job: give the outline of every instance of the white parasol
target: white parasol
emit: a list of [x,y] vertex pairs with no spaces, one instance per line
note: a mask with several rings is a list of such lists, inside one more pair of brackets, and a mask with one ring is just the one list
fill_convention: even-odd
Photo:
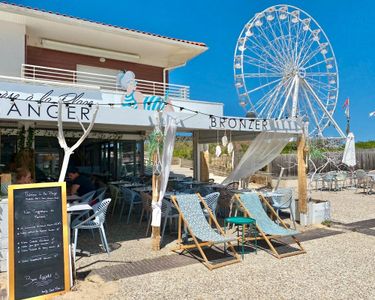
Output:
[[353,133],[350,132],[347,137],[344,152],[342,162],[345,164],[350,167],[354,167],[356,164],[355,144],[355,141]]

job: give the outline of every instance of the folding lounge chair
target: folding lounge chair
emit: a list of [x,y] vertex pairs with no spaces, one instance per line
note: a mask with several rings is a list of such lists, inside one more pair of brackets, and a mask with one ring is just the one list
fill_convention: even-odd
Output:
[[[306,252],[300,243],[296,238],[295,235],[299,233],[298,231],[289,229],[280,217],[276,213],[275,211],[265,198],[261,194],[253,193],[245,193],[240,195],[236,194],[235,199],[243,209],[244,213],[250,217],[256,219],[256,225],[259,235],[256,239],[264,239],[270,248],[274,256],[278,258],[282,258],[294,255],[301,254]],[[282,244],[287,245],[286,243],[277,239],[286,236],[291,236],[298,246],[296,251],[280,254],[272,243],[272,239]],[[280,226],[270,219],[263,207],[262,202],[267,206],[271,213],[278,221]],[[253,240],[254,238],[247,237],[246,240]]]
[[[224,236],[224,232],[213,215],[207,204],[201,196],[197,194],[184,194],[180,195],[172,196],[172,200],[179,213],[178,240],[178,246],[177,250],[186,250],[196,248],[198,249],[202,257],[202,261],[206,266],[210,270],[234,263],[240,262],[240,258],[237,254],[233,246],[230,242],[237,239]],[[209,261],[202,247],[207,246],[211,247],[217,244],[221,244],[222,243],[227,244],[232,253],[231,257],[222,261]],[[183,244],[182,239],[181,230],[182,222],[183,222],[192,238],[195,244]],[[200,204],[200,202],[209,213],[209,217],[216,228],[212,228],[208,222]]]

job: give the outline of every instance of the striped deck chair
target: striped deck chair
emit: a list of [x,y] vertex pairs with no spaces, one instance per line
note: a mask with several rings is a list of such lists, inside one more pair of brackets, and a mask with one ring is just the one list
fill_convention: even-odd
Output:
[[[236,194],[235,199],[243,209],[244,213],[250,217],[256,219],[256,225],[259,235],[256,239],[262,240],[263,238],[270,248],[272,254],[278,258],[282,258],[294,255],[301,254],[306,252],[295,236],[300,233],[298,231],[289,229],[280,217],[276,213],[275,211],[265,198],[260,194],[254,192],[252,193]],[[272,243],[272,239],[284,245],[288,245],[277,238],[290,236],[299,247],[296,251],[280,254]],[[273,216],[278,220],[280,225],[276,224],[267,214],[263,207],[262,202],[267,206]],[[247,240],[253,240],[254,238],[248,237]]]
[[[240,258],[237,254],[233,246],[230,242],[236,240],[236,238],[228,237],[224,237],[224,232],[213,215],[207,204],[199,194],[183,194],[181,195],[172,196],[172,201],[179,213],[178,240],[178,248],[175,250],[181,250],[183,251],[191,249],[198,248],[204,265],[211,270],[230,264],[240,262]],[[224,259],[213,261],[209,261],[202,247],[206,246],[211,247],[217,244],[227,244],[232,254],[228,257],[227,255]],[[181,229],[182,221],[195,244],[185,244],[182,240]],[[216,228],[210,226],[200,204],[201,202],[209,214],[209,218]],[[225,253],[226,246],[224,250]]]

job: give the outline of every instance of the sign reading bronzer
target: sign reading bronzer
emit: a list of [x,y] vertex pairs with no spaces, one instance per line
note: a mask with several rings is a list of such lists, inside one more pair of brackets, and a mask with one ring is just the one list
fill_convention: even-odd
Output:
[[9,208],[8,212],[9,222],[9,299],[25,299],[37,297],[37,299],[46,299],[68,290],[70,286],[69,277],[68,231],[67,224],[66,195],[66,188],[65,183],[44,183],[40,184],[9,185]]

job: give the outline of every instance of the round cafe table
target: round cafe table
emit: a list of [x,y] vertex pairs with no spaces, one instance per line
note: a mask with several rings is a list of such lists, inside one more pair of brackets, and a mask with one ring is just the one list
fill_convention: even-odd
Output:
[[241,217],[235,216],[237,217],[231,217],[225,218],[224,223],[225,232],[228,224],[232,224],[236,225],[237,239],[237,244],[239,249],[240,235],[240,229],[242,234],[241,237],[241,251],[242,261],[244,258],[244,252],[245,234],[246,226],[251,227],[252,227],[252,231],[254,234],[254,239],[255,253],[257,253],[257,239],[256,220],[252,218],[248,217]]

